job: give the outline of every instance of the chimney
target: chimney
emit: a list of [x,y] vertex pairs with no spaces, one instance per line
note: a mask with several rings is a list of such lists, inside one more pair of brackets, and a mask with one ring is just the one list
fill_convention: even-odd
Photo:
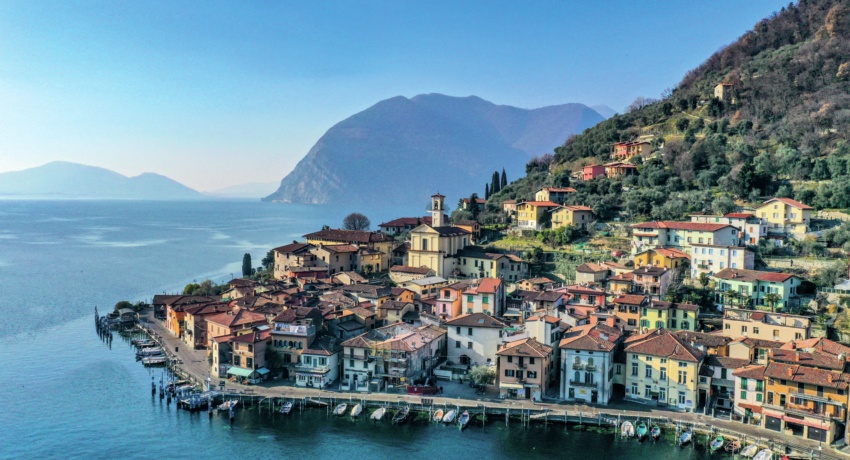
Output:
[[798,349],[795,353],[794,360],[798,362],[800,361],[800,353]]
[[829,383],[833,383],[835,380],[835,376],[834,374],[830,372],[827,377]]
[[606,318],[605,324],[612,328],[616,327],[616,317],[612,315]]
[[793,368],[789,368],[787,371],[787,373],[789,377],[793,377],[794,376],[794,372]]

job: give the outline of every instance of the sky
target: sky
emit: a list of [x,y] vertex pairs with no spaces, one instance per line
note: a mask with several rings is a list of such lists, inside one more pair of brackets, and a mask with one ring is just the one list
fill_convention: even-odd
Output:
[[436,93],[460,96],[476,95],[495,103],[530,108],[574,102],[608,105],[619,112],[638,96],[657,97],[718,49],[734,40],[789,1],[769,0],[687,2],[679,0],[569,1],[320,1],[73,1],[1,0],[0,5],[0,172],[19,170],[58,160],[101,166],[129,176],[147,172],[158,172],[204,192],[239,184],[279,182],[332,125],[389,97]]

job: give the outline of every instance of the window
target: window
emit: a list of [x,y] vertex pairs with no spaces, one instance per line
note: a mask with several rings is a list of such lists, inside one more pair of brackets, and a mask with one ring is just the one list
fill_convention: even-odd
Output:
[[758,392],[762,392],[763,390],[763,381],[757,380],[756,381],[756,386],[755,390]]
[[753,333],[755,334],[759,334],[759,329],[758,327],[754,327],[753,329]]
[[756,396],[756,402],[761,402],[763,401],[763,397],[761,393],[757,393]]
[[355,362],[352,358],[352,360],[350,360],[350,364],[349,365],[350,367],[354,367],[355,366]]
[[474,300],[474,296],[472,295],[468,295],[467,297],[467,301],[469,302],[473,302]]
[[528,371],[527,374],[527,378],[531,379],[535,379],[537,376],[537,372],[535,371]]
[[741,378],[740,381],[740,389],[742,390],[746,390],[748,386],[748,379],[746,378]]
[[473,342],[469,341],[471,342],[468,342],[467,347],[468,349],[472,349],[473,347]]
[[[462,341],[458,340],[456,342],[456,348],[461,348],[461,342]],[[510,360],[510,357],[509,358]]]
[[473,330],[470,326],[470,328],[468,328],[468,335],[472,336],[473,334]]
[[636,363],[632,363],[632,371],[631,375],[633,376],[637,376],[638,374],[638,363],[634,362]]
[[652,362],[652,356],[647,356],[646,361],[648,362]]
[[646,385],[645,388],[644,397],[649,398],[651,397],[651,387],[650,385]]
[[740,392],[740,397],[742,400],[746,400],[747,396],[747,392],[743,390],[741,391]]
[[659,401],[666,402],[666,389],[662,388],[660,388],[659,391]]
[[508,377],[514,377],[514,370],[510,369],[506,369],[505,372],[505,376]]
[[507,358],[507,362],[510,363],[512,363],[512,356],[508,356]]
[[634,395],[638,395],[638,388],[636,384],[632,384],[631,389],[631,394]]
[[683,361],[679,361],[678,364],[679,367],[687,367],[687,363]]
[[667,380],[667,375],[666,368],[661,368],[660,373],[660,380],[665,381]]
[[535,364],[535,358],[531,357],[529,359],[529,364],[531,365]]
[[617,375],[621,375],[622,373],[622,367],[620,364],[616,364],[615,367],[615,372]]
[[645,370],[645,377],[648,378],[652,378],[652,368],[648,366],[647,366]]
[[684,392],[679,392],[679,394],[678,401],[680,405],[684,405],[685,403],[685,397],[686,397]]
[[685,371],[679,371],[678,374],[678,384],[686,384],[687,382],[687,372]]

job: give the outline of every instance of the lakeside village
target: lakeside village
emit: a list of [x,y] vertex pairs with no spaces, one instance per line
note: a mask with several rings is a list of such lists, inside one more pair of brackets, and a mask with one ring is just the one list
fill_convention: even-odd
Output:
[[[850,398],[849,347],[829,338],[830,325],[840,306],[817,307],[823,300],[798,268],[793,272],[755,270],[754,247],[763,239],[780,246],[811,232],[812,207],[787,198],[770,198],[753,210],[722,215],[693,215],[690,222],[660,221],[630,224],[631,253],[610,255],[576,265],[569,279],[542,272],[526,251],[508,251],[483,244],[481,224],[467,220],[449,222],[443,195],[431,196],[430,216],[395,219],[380,225],[380,231],[323,229],[272,250],[264,275],[234,279],[215,292],[199,292],[211,286],[195,285],[182,295],[155,295],[153,309],[166,332],[190,349],[207,351],[210,378],[267,386],[285,385],[368,393],[441,394],[442,382],[469,382],[500,399],[576,403],[610,407],[638,403],[677,412],[694,412],[763,429],[765,438],[775,433],[842,446],[847,435]],[[597,224],[590,207],[561,204],[574,189],[549,187],[538,190],[533,200],[503,204],[518,230],[578,228]],[[689,292],[684,300],[671,299],[673,290]],[[166,361],[153,352],[146,363],[157,364]],[[641,146],[632,144],[622,147],[638,153]]]

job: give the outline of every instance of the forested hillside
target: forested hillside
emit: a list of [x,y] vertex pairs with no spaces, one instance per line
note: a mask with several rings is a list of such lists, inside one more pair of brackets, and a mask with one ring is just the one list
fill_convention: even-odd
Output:
[[[590,205],[603,220],[619,214],[629,218],[675,219],[697,211],[727,212],[770,196],[788,196],[819,208],[850,208],[850,0],[802,0],[759,22],[736,42],[716,52],[700,66],[687,73],[677,87],[657,101],[638,98],[625,114],[617,115],[569,139],[550,156],[535,159],[526,167],[527,177],[511,183],[487,202],[492,212],[505,199],[528,199],[541,185],[571,185],[579,191],[569,201]],[[640,175],[619,179],[600,178],[585,182],[569,180],[570,173],[585,165],[611,162],[611,143],[641,139],[652,143],[653,153],[645,160],[636,157]],[[727,84],[725,97],[715,97],[715,85]]]

